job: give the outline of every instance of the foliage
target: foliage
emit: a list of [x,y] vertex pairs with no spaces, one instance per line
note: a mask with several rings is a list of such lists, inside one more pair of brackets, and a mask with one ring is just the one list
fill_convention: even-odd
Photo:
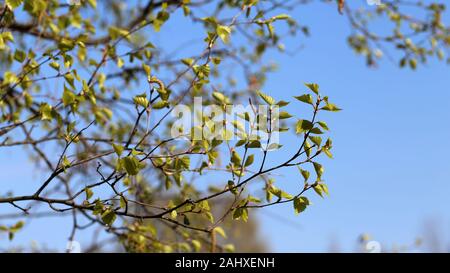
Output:
[[[55,213],[72,212],[73,225],[70,238],[86,226],[97,225],[117,238],[130,251],[156,252],[234,250],[226,241],[227,233],[222,226],[230,218],[245,222],[252,217],[252,210],[290,202],[295,213],[302,213],[311,204],[305,193],[314,192],[324,198],[329,193],[323,178],[324,167],[317,161],[322,153],[331,158],[332,141],[325,136],[329,129],[327,123],[318,119],[321,112],[335,112],[341,110],[323,94],[317,84],[306,84],[292,102],[310,111],[309,116],[299,116],[284,109],[289,103],[280,95],[275,98],[261,91],[268,73],[275,67],[265,64],[264,54],[271,50],[284,51],[283,38],[289,35],[309,35],[309,29],[284,13],[309,1],[201,0],[144,1],[143,6],[132,1],[127,6],[121,1],[80,0],[80,4],[62,3],[56,0],[8,0],[0,7],[0,75],[1,147],[26,147],[38,165],[48,172],[48,177],[27,195],[0,196],[0,201],[32,215],[31,204],[44,203]],[[350,19],[354,32],[349,39],[350,45],[372,65],[381,54],[381,43],[391,44],[405,53],[400,63],[415,68],[429,56],[436,55],[443,59],[442,48],[447,48],[450,43],[448,31],[441,21],[442,5],[416,5],[428,11],[427,21],[414,20],[401,13],[401,1],[388,1],[373,12],[354,11],[338,0],[339,8]],[[182,137],[172,137],[169,132],[174,125],[169,116],[178,104],[192,107],[194,97],[202,97],[205,104],[227,105],[250,101],[252,113],[242,113],[245,124],[233,121],[231,129],[223,130],[223,139],[193,139],[195,130],[214,130],[216,125],[206,118]],[[202,32],[201,45],[194,54],[168,53],[155,37],[164,34],[172,19]],[[296,193],[288,193],[275,179],[275,171],[298,167],[301,185]],[[395,24],[394,33],[384,38],[368,30],[368,17],[387,16]],[[298,146],[286,148],[270,141],[272,134],[286,134],[290,132],[298,136]],[[252,138],[252,130],[261,130],[257,121],[266,121],[267,141]],[[284,154],[292,152],[283,162],[275,164],[268,160],[272,153]],[[22,225],[1,228],[12,236]],[[268,113],[260,113],[253,107],[260,103],[267,106]],[[402,22],[410,23],[413,34],[401,34],[405,27]],[[419,35],[430,36],[423,43],[412,40]],[[176,238],[163,236],[169,229],[177,232]],[[223,237],[222,246],[217,246],[216,236]],[[270,125],[281,122],[281,128]],[[251,128],[249,134],[242,128]],[[229,72],[228,66],[237,67]]]

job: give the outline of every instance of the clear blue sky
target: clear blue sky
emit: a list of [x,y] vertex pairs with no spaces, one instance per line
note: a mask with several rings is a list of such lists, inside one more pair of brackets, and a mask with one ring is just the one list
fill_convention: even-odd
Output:
[[[287,99],[302,92],[302,82],[318,82],[322,90],[345,111],[323,117],[331,125],[335,160],[327,160],[324,164],[326,170],[325,177],[330,189],[330,197],[322,200],[311,195],[314,204],[303,215],[295,216],[290,205],[267,208],[267,213],[259,212],[263,236],[269,239],[273,251],[286,252],[309,251],[326,251],[332,241],[337,241],[343,251],[354,251],[357,238],[361,233],[369,233],[375,239],[388,246],[395,244],[410,244],[422,231],[423,222],[429,218],[438,219],[444,232],[450,229],[449,211],[450,207],[450,163],[448,159],[450,148],[448,141],[450,137],[450,87],[449,67],[443,63],[431,62],[415,71],[401,69],[386,60],[376,69],[367,68],[362,57],[355,55],[345,42],[349,31],[348,21],[329,5],[319,3],[305,6],[294,12],[293,17],[310,26],[312,37],[290,40],[286,45],[286,49],[296,49],[299,43],[304,44],[304,48],[292,56],[272,53],[267,57],[279,63],[279,71],[271,73],[264,91],[279,99]],[[40,181],[41,175],[33,171],[24,155],[11,149],[0,153],[0,179],[3,189],[20,183],[25,186],[15,187],[24,194],[27,187]],[[26,229],[17,236],[14,245],[29,244],[32,238],[63,250],[71,223],[52,218],[36,221],[34,229]],[[299,174],[293,169],[282,173],[283,177],[278,179],[294,192]],[[176,20],[167,27],[174,30],[184,29]],[[0,248],[11,246],[3,237],[0,241]],[[0,206],[0,213],[12,210],[8,207]],[[283,146],[288,147],[294,144],[288,140]],[[286,219],[284,223],[274,215]],[[82,236],[79,241],[90,239]]]

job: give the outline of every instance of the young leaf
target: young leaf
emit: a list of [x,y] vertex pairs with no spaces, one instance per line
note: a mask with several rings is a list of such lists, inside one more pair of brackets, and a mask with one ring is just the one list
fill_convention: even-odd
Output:
[[196,252],[199,252],[201,249],[201,245],[200,241],[194,239],[192,240],[191,241],[191,242]]
[[124,147],[121,145],[120,145],[113,143],[112,145],[114,150],[116,154],[120,157],[123,151],[124,151]]
[[343,110],[341,109],[334,104],[330,103],[326,104],[323,108],[322,106],[321,110],[330,111],[335,112]]
[[314,83],[306,83],[305,85],[312,91],[316,94],[320,93],[319,92],[319,85]]
[[111,209],[107,209],[101,216],[102,221],[107,225],[110,226],[113,224],[116,219],[116,215],[114,211]]
[[324,169],[322,165],[316,162],[313,162],[313,165],[317,175],[319,179],[320,179],[320,178],[322,175],[324,171]]
[[147,107],[149,103],[149,102],[145,96],[138,95],[133,98],[134,103],[137,105],[139,105],[145,108],[147,108]]
[[6,5],[7,5],[9,9],[13,10],[20,6],[22,4],[23,0],[6,0]]
[[128,175],[136,175],[139,173],[140,167],[140,163],[138,159],[136,157],[132,156],[128,156],[121,159],[120,160],[121,164],[124,168]]
[[92,188],[86,187],[85,192],[86,196],[86,200],[89,200],[93,195],[93,191],[90,189]]
[[48,120],[48,121],[52,120],[52,106],[46,103],[42,103],[44,104],[41,104],[40,109],[41,116],[41,120]]
[[324,122],[323,121],[319,121],[318,123],[320,126],[321,127],[325,130],[328,131],[329,129],[328,125]]
[[249,156],[248,156],[245,163],[245,167],[247,167],[251,165],[252,163],[253,165],[254,160],[254,156],[253,154]]
[[238,220],[242,219],[245,222],[247,222],[248,218],[248,209],[246,208],[242,208],[242,207],[240,208],[236,208],[233,214],[233,218],[234,220]]
[[293,97],[300,101],[305,103],[313,105],[313,99],[311,95],[309,94],[305,94],[300,96],[297,96]]
[[270,96],[261,92],[262,91],[257,91],[257,93],[267,104],[272,105],[275,103],[275,100]]
[[292,117],[292,115],[287,112],[283,111],[279,113],[279,118],[282,119],[288,119]]
[[213,230],[213,232],[215,232],[219,234],[224,238],[226,239],[227,237],[225,232],[223,228],[221,227],[215,227]]
[[296,127],[296,133],[299,134],[303,132],[311,130],[313,128],[313,124],[310,121],[301,119],[297,122]]
[[217,35],[219,36],[222,41],[226,44],[228,44],[230,40],[231,28],[227,26],[219,25],[216,28]]
[[310,203],[308,199],[305,197],[298,197],[294,199],[293,202],[294,209],[296,214],[298,214],[304,211]]
[[231,161],[234,165],[239,166],[240,166],[241,162],[241,158],[239,154],[234,150],[232,152]]

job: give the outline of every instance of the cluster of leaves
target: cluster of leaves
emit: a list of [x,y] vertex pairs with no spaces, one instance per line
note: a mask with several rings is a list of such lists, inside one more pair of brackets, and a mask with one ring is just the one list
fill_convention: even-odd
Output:
[[[218,3],[214,16],[198,17],[193,9],[198,5],[217,5],[212,2],[198,3],[187,1],[149,1],[141,12],[138,5],[127,11],[117,0],[108,2],[112,16],[99,16],[97,1],[80,1],[80,5],[65,5],[57,1],[6,1],[1,13],[2,40],[0,54],[6,69],[1,78],[1,94],[2,147],[31,147],[33,158],[49,172],[48,178],[28,196],[2,196],[0,202],[10,204],[30,214],[33,203],[45,203],[56,213],[73,212],[72,238],[82,226],[103,225],[106,231],[118,237],[128,251],[204,251],[206,245],[216,246],[216,234],[224,239],[227,235],[221,225],[230,217],[247,221],[249,207],[260,202],[258,198],[251,196],[246,187],[250,182],[267,178],[272,172],[288,165],[265,169],[267,149],[279,149],[282,145],[272,144],[263,151],[264,159],[256,170],[249,170],[260,160],[246,151],[260,149],[265,146],[245,133],[242,124],[231,122],[235,130],[224,130],[225,139],[180,140],[167,134],[172,124],[167,117],[177,104],[191,105],[192,96],[201,96],[206,100],[225,106],[236,102],[240,93],[256,102],[258,95],[272,110],[257,117],[271,124],[278,118],[271,116],[276,107],[283,107],[287,104],[255,90],[261,86],[270,67],[258,64],[267,48],[282,48],[274,26],[283,21],[287,22],[291,33],[299,26],[287,15],[265,15],[278,4],[274,2],[268,7],[255,1],[226,1]],[[187,21],[201,22],[206,33],[202,53],[167,60],[162,45],[156,45],[145,37],[159,34],[172,15],[180,10]],[[331,141],[323,149],[312,134],[322,133],[315,126],[296,133],[303,135],[306,153],[298,152],[289,163],[304,153],[314,158],[321,150],[331,148]],[[237,62],[248,77],[247,85],[221,72],[222,68]],[[211,184],[209,188],[195,187],[196,180],[215,176],[216,172],[228,173],[231,178]],[[257,37],[257,42],[242,46],[231,42],[237,30]],[[267,195],[275,195],[281,198],[290,197],[277,188],[272,180],[266,186]],[[166,229],[177,230],[182,241],[164,241],[162,235]],[[319,98],[312,106],[315,114],[319,111],[318,105],[328,99],[320,97],[316,86],[310,85]],[[218,211],[212,206],[224,196],[229,203],[217,205],[228,209]],[[201,126],[190,130],[204,130],[212,123],[205,120]],[[291,197],[297,210],[304,199]],[[254,130],[256,125],[246,112],[245,119]],[[279,118],[285,120],[294,116],[283,111]],[[231,251],[233,247],[225,242],[219,249]],[[128,13],[133,14],[128,21],[118,20]],[[316,189],[323,187],[319,180],[312,186]],[[43,88],[49,82],[55,83],[50,89]],[[41,43],[40,47],[28,47],[32,43]],[[231,19],[226,16],[233,10],[235,14]],[[229,91],[219,93],[218,88]],[[310,139],[316,143],[310,147]]]
[[[376,64],[379,59],[385,54],[389,57],[391,61],[397,62],[396,58],[389,54],[390,48],[395,48],[399,53],[400,57],[398,63],[400,67],[409,67],[414,70],[416,69],[419,63],[426,63],[428,59],[433,57],[450,63],[449,51],[450,45],[450,28],[445,23],[445,4],[437,2],[425,3],[427,1],[408,1],[395,0],[391,1],[381,1],[381,4],[371,9],[366,9],[362,8],[355,11],[348,9],[346,14],[353,28],[353,33],[348,39],[350,46],[358,53],[366,57],[367,64],[371,66]],[[381,20],[391,22],[392,28],[380,33],[374,32],[375,27],[371,22]]]

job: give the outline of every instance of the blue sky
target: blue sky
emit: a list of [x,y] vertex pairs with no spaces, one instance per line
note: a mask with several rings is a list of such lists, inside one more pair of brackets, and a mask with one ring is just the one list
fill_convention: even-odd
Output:
[[[299,42],[305,47],[293,56],[272,53],[267,57],[279,63],[279,70],[269,76],[264,92],[285,100],[304,91],[303,82],[318,82],[322,91],[344,110],[337,114],[324,115],[323,119],[329,124],[334,142],[334,159],[325,161],[325,179],[330,189],[330,197],[322,200],[311,194],[313,204],[303,215],[295,216],[290,205],[267,208],[268,212],[258,212],[264,238],[270,239],[271,250],[281,252],[326,251],[331,242],[337,241],[342,251],[353,251],[359,234],[367,233],[387,247],[397,244],[410,244],[421,234],[424,221],[436,218],[444,231],[449,230],[450,188],[450,168],[449,153],[450,126],[448,122],[450,116],[449,67],[445,64],[432,61],[415,71],[400,69],[389,61],[382,61],[377,69],[368,69],[363,58],[354,54],[345,42],[349,31],[348,21],[329,5],[319,3],[305,6],[293,12],[292,16],[311,27],[312,37],[291,39],[286,44],[286,49],[297,49]],[[41,176],[28,164],[25,154],[7,148],[0,153],[0,181],[5,188],[19,184],[25,185],[17,188],[19,193],[30,185],[36,186]],[[70,222],[48,218],[37,221],[33,229],[26,229],[14,240],[14,245],[29,244],[32,238],[63,250],[70,227]],[[293,169],[283,172],[283,177],[278,179],[294,192],[299,174]],[[0,243],[1,248],[12,246],[2,237]],[[168,28],[184,28],[175,21]],[[283,146],[288,147],[295,144],[289,138]],[[11,209],[0,206],[0,214]],[[88,241],[89,237],[81,235],[80,241]],[[290,105],[292,111],[301,111]],[[281,158],[271,158],[275,161]]]
[[301,216],[292,216],[289,208],[270,208],[271,212],[281,213],[290,220],[300,223],[302,228],[296,229],[287,225],[282,225],[262,215],[264,229],[271,239],[275,251],[323,251],[330,243],[331,238],[337,239],[344,251],[352,251],[359,233],[369,233],[375,239],[389,247],[395,244],[411,244],[417,236],[421,235],[423,222],[429,219],[437,219],[443,230],[449,230],[450,220],[448,216],[450,186],[449,182],[450,168],[448,157],[450,148],[447,142],[450,136],[450,128],[448,121],[450,116],[449,69],[444,63],[431,62],[416,71],[401,70],[389,61],[382,62],[378,69],[369,69],[365,67],[363,58],[355,55],[347,46],[345,37],[349,32],[348,22],[332,9],[319,4],[309,6],[295,13],[295,18],[302,18],[303,23],[310,23],[312,36],[305,41],[305,48],[295,56],[277,57],[281,69],[269,79],[266,91],[282,89],[288,95],[295,94],[301,82],[319,82],[323,92],[329,95],[345,111],[325,117],[332,128],[335,159],[326,163],[326,180],[330,188],[330,197],[324,200],[316,200],[313,206]]

